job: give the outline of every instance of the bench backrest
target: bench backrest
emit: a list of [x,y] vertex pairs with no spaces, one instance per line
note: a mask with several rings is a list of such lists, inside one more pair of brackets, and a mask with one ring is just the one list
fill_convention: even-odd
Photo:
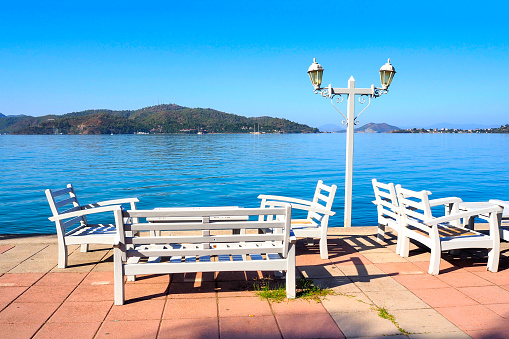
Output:
[[[324,184],[322,180],[319,180],[316,187],[312,202],[312,207],[317,207],[322,208],[328,211],[331,211],[337,187],[336,185],[329,186]],[[307,218],[310,219],[312,218],[320,222],[321,222],[324,217],[328,218],[328,215],[323,215],[309,210]]]
[[424,225],[422,222],[433,219],[429,198],[430,192],[424,190],[418,192],[402,188],[401,185],[396,185],[396,189],[401,215],[403,218],[403,223],[409,225],[414,226],[423,230],[429,233],[429,226]]
[[[47,199],[51,209],[53,216],[56,216],[64,213],[68,213],[81,210],[81,206],[78,200],[72,184],[68,184],[66,188],[53,190],[52,189],[48,189],[45,191]],[[61,227],[57,227],[57,232],[61,232],[61,231],[65,233],[65,229],[72,227],[79,223],[79,225],[87,224],[86,216],[81,216],[65,221],[55,221]]]
[[372,179],[372,183],[374,191],[375,197],[375,203],[377,207],[379,222],[380,223],[380,218],[385,219],[391,219],[396,221],[398,220],[399,208],[395,187],[393,183],[384,184],[380,182],[375,179]]
[[[133,257],[178,257],[212,255],[236,255],[278,253],[285,257],[288,253],[290,235],[291,205],[285,203],[285,207],[263,208],[216,208],[153,210],[117,210],[115,219],[119,238],[119,246],[126,254],[126,259]],[[260,234],[251,230],[257,230],[266,228],[279,229],[279,232]],[[258,220],[259,216],[276,216],[268,220]],[[235,220],[235,216],[247,216],[249,220]],[[125,222],[132,219],[139,219],[136,223]],[[240,234],[232,234],[232,230],[241,230]],[[235,243],[244,244],[236,249]],[[161,218],[169,218],[169,221],[161,221]],[[152,218],[157,218],[157,222],[151,222]],[[199,217],[199,221],[188,221]],[[143,249],[143,245],[147,245],[147,249]]]

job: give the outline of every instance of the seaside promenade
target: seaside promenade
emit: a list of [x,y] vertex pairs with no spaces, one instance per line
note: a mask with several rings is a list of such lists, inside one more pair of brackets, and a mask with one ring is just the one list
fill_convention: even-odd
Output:
[[[409,259],[395,255],[395,237],[388,233],[388,245],[376,243],[376,227],[354,227],[349,229],[329,228],[329,260],[320,259],[318,246],[308,246],[302,241],[298,241],[297,254],[298,276],[312,279],[316,286],[331,288],[335,293],[318,302],[299,299],[277,303],[259,299],[252,285],[261,274],[230,273],[146,276],[126,284],[126,306],[113,306],[113,261],[112,248],[93,244],[91,252],[81,253],[78,246],[70,248],[69,269],[57,269],[57,236],[0,236],[0,334],[5,338],[241,338],[497,338],[509,338],[509,243],[502,242],[499,273],[486,272],[487,251],[481,250],[460,251],[458,255],[443,254],[439,276],[428,276],[429,252],[412,245]],[[272,273],[263,272],[263,276],[272,278]]]

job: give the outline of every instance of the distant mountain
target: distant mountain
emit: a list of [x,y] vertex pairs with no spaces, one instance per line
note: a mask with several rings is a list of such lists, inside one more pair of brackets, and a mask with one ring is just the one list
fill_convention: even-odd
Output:
[[0,117],[5,117],[5,115],[1,113],[0,112]]
[[424,127],[427,129],[440,129],[444,128],[449,129],[460,129],[464,130],[475,129],[480,129],[495,128],[499,126],[495,124],[490,125],[486,125],[475,123],[464,124],[448,123],[439,123]]
[[103,109],[69,113],[62,115],[49,115],[41,117],[21,116],[0,116],[0,133],[26,134],[127,134],[139,132],[148,133],[191,133],[250,133],[258,130],[262,133],[316,133],[320,130],[303,124],[296,123],[286,119],[273,118],[266,116],[249,118],[208,108],[189,108],[173,104],[152,106],[136,110],[115,111]]
[[388,133],[395,130],[399,130],[399,128],[398,127],[389,125],[385,123],[369,123],[360,127],[355,129],[356,134],[357,133]]
[[319,127],[318,127],[320,131],[325,132],[335,132],[344,131],[346,127],[333,124],[326,124]]

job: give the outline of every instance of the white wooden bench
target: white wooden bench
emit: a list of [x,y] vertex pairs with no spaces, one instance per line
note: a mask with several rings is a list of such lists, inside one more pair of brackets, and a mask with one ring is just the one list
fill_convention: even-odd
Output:
[[[286,290],[288,298],[295,298],[295,236],[291,235],[291,205],[285,204],[281,207],[257,208],[215,208],[156,210],[144,210],[124,211],[118,208],[114,211],[118,233],[114,251],[114,298],[116,306],[124,304],[125,277],[146,274],[159,274],[234,271],[286,271]],[[239,216],[250,216],[249,220],[240,221],[224,220],[224,216],[232,217]],[[277,229],[281,231],[264,234],[258,234],[257,230],[266,228]],[[171,222],[150,222],[146,219],[171,218]],[[257,220],[261,216],[274,216],[269,220]],[[231,230],[240,229],[242,234],[231,234]],[[125,221],[139,219],[134,224]],[[190,221],[190,219],[199,218],[199,221]]]
[[401,245],[401,233],[399,205],[397,200],[396,191],[393,183],[386,184],[379,182],[375,179],[372,179],[372,183],[376,200],[372,202],[377,206],[378,224],[377,241],[380,242],[384,241],[386,227],[390,227],[397,232],[397,240],[396,253],[400,255]]
[[[86,205],[80,205],[72,184],[68,184],[66,188],[57,190],[47,189],[45,193],[53,215],[49,220],[55,222],[58,242],[58,268],[67,268],[67,246],[79,244],[82,252],[88,251],[88,244],[100,244],[113,245],[114,243],[116,232],[115,224],[111,223],[95,224],[88,224],[87,215],[109,212],[114,211],[120,204],[129,204],[131,209],[135,210],[136,206],[137,198],[130,198],[120,199],[98,202]],[[114,221],[113,214],[111,214],[110,221]]]
[[[439,274],[441,254],[442,251],[470,248],[485,248],[489,249],[487,269],[492,272],[497,272],[500,254],[500,245],[499,222],[502,212],[502,208],[496,205],[467,212],[459,212],[458,204],[463,201],[459,198],[445,198],[440,200],[451,207],[446,215],[441,217],[434,217],[431,212],[431,205],[428,196],[431,192],[425,191],[416,192],[403,188],[399,185],[395,185],[401,212],[401,229],[402,233],[401,256],[408,257],[409,253],[409,238],[431,249],[431,255],[428,273],[435,275]],[[489,234],[483,234],[461,226],[461,220],[480,214],[484,214],[489,222]]]
[[289,197],[262,194],[257,197],[261,200],[261,207],[271,206],[274,203],[291,203],[293,210],[301,210],[308,211],[306,219],[294,219],[291,221],[293,233],[300,238],[307,238],[309,244],[313,244],[313,238],[319,238],[320,255],[322,259],[328,259],[327,233],[329,217],[336,214],[332,211],[332,207],[337,187],[336,185],[329,186],[324,184],[322,180],[318,180],[314,195],[311,201]]

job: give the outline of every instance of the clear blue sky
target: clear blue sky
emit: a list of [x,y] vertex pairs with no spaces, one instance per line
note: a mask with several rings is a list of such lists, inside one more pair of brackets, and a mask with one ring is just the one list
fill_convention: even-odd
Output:
[[23,114],[30,115],[60,114],[88,109],[135,109],[168,102],[191,107],[208,107],[245,116],[269,115],[318,126],[328,123],[340,124],[341,119],[328,100],[314,94],[306,71],[315,56],[325,69],[324,84],[332,83],[333,87],[346,87],[348,78],[353,74],[358,88],[379,85],[378,69],[390,58],[397,71],[390,93],[379,98],[360,116],[360,123],[385,122],[398,126],[426,126],[441,122],[497,125],[509,123],[509,104],[505,97],[509,90],[509,42],[508,3],[504,1],[336,1],[332,2],[272,1],[31,1],[3,1],[1,8],[0,33],[0,112],[9,115]]

